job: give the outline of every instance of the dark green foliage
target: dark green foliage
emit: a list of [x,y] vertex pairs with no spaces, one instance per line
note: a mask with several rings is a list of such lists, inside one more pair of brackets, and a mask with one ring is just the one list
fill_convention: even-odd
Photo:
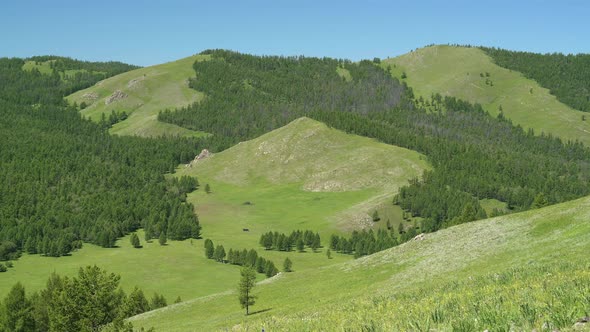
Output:
[[34,331],[35,329],[35,322],[31,314],[32,314],[33,308],[30,300],[26,298],[24,287],[19,282],[13,286],[3,302],[3,309],[0,313],[3,313],[4,316],[2,320],[4,324],[0,324],[0,329],[3,325],[5,331],[21,332]]
[[[393,247],[399,244],[400,240],[404,242],[410,239],[409,235],[400,239],[393,234],[382,229],[378,229],[376,233],[372,230],[366,231],[353,231],[350,238],[340,237],[336,235],[332,235],[330,245],[332,249],[345,254],[354,254],[355,258],[367,255]],[[329,254],[327,258],[331,258]]]
[[256,297],[252,293],[253,288],[256,284],[256,272],[253,268],[249,267],[245,267],[241,269],[241,276],[240,281],[238,287],[238,299],[241,307],[246,309],[246,315],[248,315],[250,306],[254,305]]
[[211,192],[211,188],[209,184],[207,183],[205,186],[205,192],[208,194],[212,193]]
[[[510,51],[496,48],[489,48],[481,47],[493,59],[495,63],[502,67],[521,72],[528,78],[535,80],[542,86],[549,89],[551,94],[555,95],[559,100],[575,109],[586,112],[590,112],[590,54],[565,55],[560,53],[542,54],[527,52]],[[533,93],[532,88],[530,93]]]
[[120,314],[120,310],[125,298],[124,293],[118,289],[120,277],[106,272],[95,266],[80,269],[76,278],[64,278],[60,281],[58,286],[51,291],[53,294],[47,307],[50,330],[55,331],[95,331],[116,319]]
[[163,295],[156,293],[154,293],[154,294],[150,301],[150,309],[153,310],[167,306],[167,302]]
[[129,295],[125,302],[122,310],[124,317],[129,317],[133,316],[149,311],[151,307],[149,303],[142,290],[137,287],[136,286],[132,292]]
[[534,208],[540,208],[548,205],[549,203],[547,200],[547,199],[543,193],[542,192],[536,195],[531,207]]
[[141,246],[139,238],[136,233],[133,233],[130,237],[130,241],[131,245],[135,248],[141,248]]
[[[191,82],[193,87],[206,93],[208,97],[205,101],[183,109],[161,113],[159,119],[192,129],[201,130],[215,134],[204,141],[213,150],[221,150],[241,141],[247,140],[283,125],[300,116],[307,116],[349,133],[375,138],[385,143],[397,145],[424,153],[435,169],[401,189],[396,201],[403,209],[425,220],[421,226],[424,231],[432,231],[455,224],[485,217],[485,213],[479,204],[479,199],[492,198],[508,203],[509,211],[528,210],[538,192],[543,192],[550,204],[569,200],[590,194],[590,151],[579,142],[564,142],[549,135],[536,136],[532,130],[525,131],[502,116],[493,118],[478,105],[474,105],[449,97],[434,95],[422,104],[414,100],[413,92],[370,61],[362,61],[357,64],[331,59],[268,57],[258,57],[223,51],[207,51],[214,58],[210,61],[198,62],[194,66],[199,79]],[[335,73],[338,66],[345,67],[351,74],[352,82],[345,82]],[[311,246],[308,238],[304,238],[304,244]],[[429,105],[427,110],[416,105]]]
[[303,232],[299,230],[296,230],[291,232],[288,236],[284,233],[270,232],[262,234],[259,243],[267,250],[291,251],[294,244],[298,251],[302,252],[306,243],[309,247],[313,247],[314,243],[316,243],[316,249],[321,246],[319,234],[309,230]]
[[58,76],[20,70],[24,62],[18,59],[0,59],[0,181],[0,259],[14,259],[22,251],[60,257],[80,247],[83,240],[105,247],[112,247],[116,239],[141,227],[146,228],[146,238],[156,237],[164,230],[170,239],[183,239],[200,236],[200,226],[192,205],[183,202],[183,195],[168,191],[163,173],[171,171],[180,163],[190,160],[198,150],[197,142],[192,139],[168,138],[149,139],[134,137],[113,137],[96,124],[82,118],[75,108],[66,107],[62,97],[72,87]]
[[331,249],[329,247],[326,251],[326,255],[328,259],[332,259]]
[[177,304],[182,302],[182,300],[180,296],[179,296],[175,299],[174,303]]
[[162,246],[166,245],[167,241],[167,236],[165,232],[163,231],[161,231],[158,240],[159,244]]
[[221,245],[217,245],[214,252],[213,257],[216,261],[224,263],[223,262],[225,261],[226,253],[224,247]]
[[288,257],[284,259],[283,266],[283,271],[286,272],[291,272],[292,270],[292,262]]
[[206,258],[211,259],[213,259],[214,255],[214,250],[215,250],[213,242],[209,239],[206,239],[204,243],[205,250],[205,254]]

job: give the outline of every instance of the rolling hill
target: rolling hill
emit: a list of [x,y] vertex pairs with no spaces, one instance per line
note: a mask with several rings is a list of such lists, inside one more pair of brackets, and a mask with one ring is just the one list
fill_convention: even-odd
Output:
[[393,75],[400,78],[405,71],[407,76],[406,80],[417,95],[428,99],[432,94],[439,93],[445,96],[453,96],[474,103],[478,103],[493,115],[497,115],[501,106],[505,116],[525,128],[533,128],[536,134],[550,133],[565,140],[577,140],[590,145],[590,122],[581,120],[584,112],[575,110],[560,102],[544,88],[534,81],[526,78],[520,73],[497,66],[483,50],[475,48],[448,46],[432,46],[419,49],[398,57],[386,59],[381,62],[384,68],[390,67]]
[[439,330],[530,330],[544,326],[564,331],[570,330],[578,319],[588,314],[590,276],[586,257],[590,244],[589,231],[590,197],[537,210],[464,224],[427,235],[423,238],[358,260],[327,266],[320,269],[283,274],[256,287],[257,302],[254,308],[255,314],[245,317],[232,290],[135,316],[131,320],[136,327],[154,327],[158,330],[177,331],[226,330],[245,331],[265,329],[269,331],[336,330],[380,331],[402,330],[428,331],[432,328]]
[[192,136],[201,136],[205,133],[190,130],[173,125],[157,121],[158,112],[167,108],[175,108],[185,106],[198,101],[203,98],[203,94],[188,87],[188,78],[194,76],[193,62],[207,60],[207,55],[196,55],[171,62],[130,71],[104,80],[87,89],[78,91],[67,98],[70,102],[80,104],[84,102],[89,105],[80,112],[86,116],[98,122],[104,113],[107,118],[112,111],[124,111],[130,115],[127,119],[114,125],[110,130],[111,134],[124,135],[151,136],[169,135]]

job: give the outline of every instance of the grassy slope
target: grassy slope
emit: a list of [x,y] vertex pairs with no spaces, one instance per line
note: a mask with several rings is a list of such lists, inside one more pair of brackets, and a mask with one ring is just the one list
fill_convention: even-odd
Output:
[[[370,139],[345,134],[310,119],[301,119],[289,125],[251,141],[243,143],[211,158],[195,168],[179,170],[179,174],[197,174],[202,185],[209,182],[214,193],[208,195],[201,189],[189,194],[188,199],[194,203],[203,226],[203,236],[225,246],[226,250],[256,248],[263,257],[273,260],[280,269],[285,257],[291,257],[295,271],[319,268],[328,262],[336,263],[350,260],[352,256],[335,254],[329,262],[323,249],[314,254],[308,248],[305,253],[265,251],[257,245],[261,234],[268,231],[290,232],[295,229],[311,229],[321,232],[324,244],[331,233],[336,232],[350,214],[348,210],[354,205],[372,204],[373,200],[395,189],[412,177],[419,176],[427,166],[418,153],[376,142]],[[121,274],[123,286],[128,289],[136,284],[150,294],[156,291],[161,292],[171,301],[179,295],[184,299],[211,294],[233,288],[239,274],[235,266],[218,264],[204,259],[203,240],[173,241],[164,248],[153,242],[138,250],[131,248],[127,237],[118,242],[120,248],[104,249],[88,244],[70,257],[50,258],[37,255],[26,255],[16,261],[14,269],[0,275],[0,299],[16,281],[21,281],[28,290],[37,290],[43,287],[50,273],[55,271],[61,274],[73,275],[81,265],[97,264],[114,273]],[[334,179],[342,185],[336,188],[351,190],[334,192],[316,192],[302,190],[302,178],[307,178],[312,186]],[[383,183],[375,184],[366,180],[376,172],[384,172],[380,178]],[[262,145],[276,152],[257,156],[254,151]],[[293,157],[288,165],[272,162],[271,158]],[[288,177],[283,172],[298,174],[301,178]],[[335,174],[327,176],[320,171],[334,170]],[[233,185],[225,181],[241,179]],[[319,180],[314,180],[313,174],[320,174]],[[254,205],[242,205],[246,201],[251,201]],[[269,178],[261,178],[261,174],[269,174]],[[243,232],[241,228],[249,228],[250,232]],[[368,212],[371,207],[366,207],[363,211]],[[385,171],[396,171],[392,175]]]
[[[453,96],[472,102],[478,102],[493,115],[497,115],[499,106],[502,106],[504,114],[515,123],[527,128],[533,128],[537,134],[544,132],[558,136],[564,139],[578,140],[590,145],[590,121],[581,121],[583,113],[561,103],[545,89],[539,86],[535,81],[524,78],[522,74],[497,66],[481,49],[449,46],[433,46],[420,49],[398,57],[382,60],[382,67],[391,66],[393,75],[400,78],[402,72],[406,71],[408,84],[412,87],[417,95],[428,97],[434,93]],[[480,73],[491,73],[489,78],[494,86],[486,85],[486,77],[481,78]]]
[[[101,115],[106,113],[107,117],[113,110],[131,113],[128,119],[114,125],[111,130],[111,134],[144,136],[177,135],[186,136],[203,135],[203,133],[192,131],[170,124],[157,121],[157,115],[160,110],[185,106],[202,99],[204,95],[188,87],[187,80],[195,74],[192,65],[195,61],[207,60],[207,56],[197,55],[175,61],[150,67],[142,68],[124,73],[104,80],[87,89],[77,92],[66,98],[71,102],[92,104],[80,112],[96,121],[100,120]],[[118,89],[129,96],[106,105],[105,100],[114,93]],[[88,94],[96,94],[99,98],[94,100],[87,98]]]
[[69,256],[57,258],[43,257],[36,255],[25,255],[13,263],[15,267],[0,275],[0,298],[4,298],[12,286],[19,281],[26,287],[27,291],[35,291],[45,287],[46,280],[53,271],[61,275],[74,276],[80,267],[95,264],[109,271],[121,275],[122,287],[129,291],[136,285],[143,289],[148,297],[155,292],[162,293],[170,303],[178,296],[187,299],[222,291],[234,286],[238,279],[238,269],[233,266],[217,264],[204,258],[203,240],[169,241],[168,245],[160,246],[157,240],[150,243],[144,241],[143,232],[139,231],[139,236],[144,247],[140,249],[133,248],[129,241],[129,236],[117,241],[118,248],[106,249],[86,243],[83,248]]
[[[437,326],[444,330],[450,330],[463,319],[461,312],[479,311],[474,305],[481,305],[481,315],[494,311],[497,317],[493,321],[497,323],[510,309],[520,313],[520,302],[503,301],[502,297],[525,301],[541,310],[531,326],[540,326],[545,319],[552,321],[558,318],[550,316],[570,311],[568,318],[574,319],[583,314],[586,298],[583,292],[570,292],[578,288],[582,291],[588,290],[588,283],[575,281],[590,280],[586,258],[590,245],[590,239],[587,235],[590,230],[590,197],[578,200],[527,212],[460,225],[428,235],[424,241],[414,241],[367,257],[314,270],[284,274],[272,282],[257,287],[258,301],[253,311],[262,311],[246,318],[238,305],[235,293],[226,293],[211,297],[192,300],[180,305],[144,314],[132,319],[136,326],[154,326],[158,330],[169,331],[226,330],[259,330],[262,326],[272,331],[331,330],[360,330],[368,324],[375,328],[366,330],[399,330],[401,325],[411,330],[412,318],[421,324],[432,323],[437,307],[441,315],[449,315]],[[534,301],[544,300],[565,284],[571,308],[556,309],[565,298],[563,294],[555,293],[559,302],[552,302],[553,308]],[[478,324],[476,331],[487,328],[483,322],[471,320],[470,324]],[[506,270],[524,265],[521,275]],[[575,321],[565,321],[564,326],[571,326]],[[560,264],[572,263],[562,269]],[[480,277],[490,273],[491,277]]]

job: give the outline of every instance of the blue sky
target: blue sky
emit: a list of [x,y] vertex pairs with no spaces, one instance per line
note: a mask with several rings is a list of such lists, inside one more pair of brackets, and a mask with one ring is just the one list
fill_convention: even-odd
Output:
[[101,61],[114,60],[145,66],[173,60],[193,54],[209,48],[223,48],[256,54],[326,56],[356,60],[367,58],[395,56],[425,45],[450,43],[494,46],[511,49],[539,52],[590,53],[590,2],[585,0],[525,1],[452,1],[376,1],[323,1],[319,0],[273,1],[198,1],[176,0],[158,1],[104,0],[84,1],[80,0],[26,1],[14,1],[0,3],[0,57],[24,57],[49,54],[68,56],[85,60]]

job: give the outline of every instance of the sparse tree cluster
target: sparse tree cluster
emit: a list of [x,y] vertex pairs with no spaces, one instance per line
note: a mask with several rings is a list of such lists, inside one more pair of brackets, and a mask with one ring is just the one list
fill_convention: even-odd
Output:
[[302,252],[304,251],[305,246],[311,248],[314,252],[321,247],[321,239],[319,233],[308,230],[303,231],[299,230],[296,230],[287,235],[283,233],[273,232],[264,233],[259,240],[259,244],[267,250],[291,251],[295,245],[297,251]]
[[365,255],[369,255],[395,246],[400,243],[400,239],[404,242],[408,240],[408,236],[413,236],[412,234],[399,236],[392,231],[386,231],[380,228],[376,233],[372,230],[366,231],[353,231],[350,238],[347,238],[342,236],[332,235],[330,239],[330,249],[345,254],[354,254],[354,257],[357,258]]
[[205,248],[205,254],[206,258],[214,260],[221,263],[226,263],[253,268],[259,273],[264,273],[267,277],[271,277],[277,274],[279,271],[273,262],[258,255],[257,251],[253,249],[248,250],[246,249],[238,250],[230,249],[226,252],[224,247],[221,245],[214,246],[213,242],[209,239],[206,239],[204,244]]

